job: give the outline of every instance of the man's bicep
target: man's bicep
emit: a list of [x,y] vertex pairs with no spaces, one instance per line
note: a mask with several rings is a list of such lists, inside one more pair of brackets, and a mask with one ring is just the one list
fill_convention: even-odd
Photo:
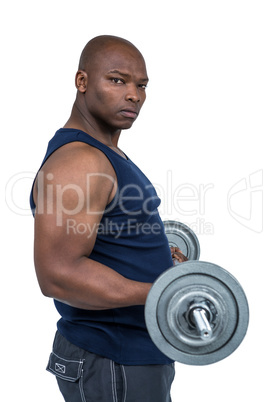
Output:
[[53,266],[61,265],[70,266],[77,261],[81,257],[90,255],[95,243],[99,225],[102,216],[99,214],[88,214],[82,211],[78,214],[70,215],[62,214],[59,225],[58,216],[48,216],[37,214],[35,218],[35,262],[37,267],[46,270]]
[[46,169],[40,172],[38,179],[38,192],[36,200],[35,233],[35,261],[37,270],[45,271],[51,269],[50,267],[61,264],[70,265],[78,259],[84,256],[89,256],[94,246],[99,225],[113,188],[113,184],[110,178],[103,173],[99,174],[93,170],[89,175],[88,170],[83,172],[76,164],[76,171],[69,170],[68,176],[63,169],[52,170],[52,173],[47,173]]

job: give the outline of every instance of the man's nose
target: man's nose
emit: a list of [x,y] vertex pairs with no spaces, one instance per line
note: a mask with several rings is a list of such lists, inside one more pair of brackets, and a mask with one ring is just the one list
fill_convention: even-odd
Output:
[[134,85],[128,85],[127,90],[126,96],[126,100],[131,101],[136,103],[141,101],[140,95],[137,86],[133,84]]

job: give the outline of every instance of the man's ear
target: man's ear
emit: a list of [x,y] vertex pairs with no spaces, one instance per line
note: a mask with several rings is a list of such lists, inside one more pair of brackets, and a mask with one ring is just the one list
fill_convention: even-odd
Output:
[[88,78],[87,73],[83,70],[78,70],[75,77],[75,85],[78,91],[82,93],[85,93],[87,88],[87,84]]

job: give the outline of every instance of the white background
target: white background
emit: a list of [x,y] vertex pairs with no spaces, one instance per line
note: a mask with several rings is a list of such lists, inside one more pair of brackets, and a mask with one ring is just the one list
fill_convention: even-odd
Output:
[[49,139],[67,120],[75,97],[74,78],[81,50],[89,39],[100,34],[111,34],[124,37],[133,42],[141,51],[146,59],[150,82],[147,91],[147,100],[139,119],[131,130],[122,133],[120,146],[144,171],[157,187],[163,199],[161,210],[163,218],[176,219],[189,225],[197,232],[201,246],[201,260],[214,262],[231,272],[241,283],[247,295],[251,314],[249,330],[244,341],[235,353],[223,361],[209,366],[195,367],[177,364],[177,373],[172,392],[174,401],[193,401],[212,398],[218,402],[250,400],[267,401],[267,374],[264,362],[267,358],[267,320],[266,316],[267,292],[267,228],[264,212],[267,170],[266,142],[267,128],[268,60],[267,56],[268,20],[267,2],[256,0],[194,1],[82,1],[10,1],[1,6],[1,182],[2,191],[1,292],[1,358],[2,374],[1,399],[7,401],[62,401],[53,376],[45,371],[58,317],[51,300],[42,296],[35,277],[32,254],[33,238],[33,220],[29,212],[28,199],[32,179],[41,162]]

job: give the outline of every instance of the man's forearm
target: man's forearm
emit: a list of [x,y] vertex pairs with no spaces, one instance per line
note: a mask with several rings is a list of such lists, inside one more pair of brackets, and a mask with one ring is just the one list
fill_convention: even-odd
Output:
[[82,257],[70,266],[64,266],[60,264],[54,267],[50,267],[50,273],[42,285],[40,284],[42,290],[45,295],[77,308],[93,310],[99,310],[125,307],[135,305],[144,305],[146,301],[147,296],[152,284],[148,283],[139,282],[127,279],[112,269],[86,257]]

